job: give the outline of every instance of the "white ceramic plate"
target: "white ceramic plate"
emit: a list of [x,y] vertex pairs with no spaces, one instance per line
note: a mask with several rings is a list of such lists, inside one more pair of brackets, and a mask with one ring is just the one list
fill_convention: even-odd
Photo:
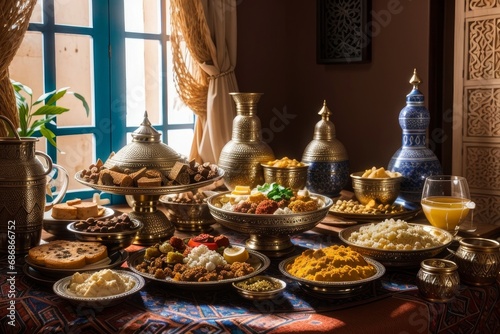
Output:
[[68,290],[68,286],[72,276],[65,277],[54,283],[53,290],[58,296],[67,300],[76,306],[81,307],[88,307],[96,309],[99,309],[115,305],[121,302],[126,298],[142,289],[145,284],[144,278],[130,271],[116,270],[119,273],[127,276],[135,282],[134,287],[128,291],[117,295],[100,297],[85,297],[79,296]]

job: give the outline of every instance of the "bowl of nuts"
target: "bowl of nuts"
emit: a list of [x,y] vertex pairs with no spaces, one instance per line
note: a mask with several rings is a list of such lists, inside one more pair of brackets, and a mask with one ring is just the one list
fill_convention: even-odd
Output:
[[171,221],[175,228],[181,231],[202,232],[207,232],[212,230],[211,225],[215,223],[215,220],[211,214],[207,204],[207,198],[218,193],[210,191],[199,191],[195,193],[187,192],[176,194],[169,194],[160,197],[160,202],[163,204],[167,218]]
[[307,173],[309,165],[298,161],[295,159],[290,159],[287,157],[271,161],[261,164],[263,169],[264,179],[266,183],[270,184],[274,183],[279,184],[287,188],[291,188],[293,190],[298,190],[302,189],[306,186],[307,178]]
[[83,220],[73,222],[67,225],[67,229],[74,234],[76,239],[82,241],[99,242],[107,246],[110,252],[125,248],[131,245],[134,241],[138,232],[143,228],[143,223],[138,220],[130,218],[127,213],[122,213],[120,215],[102,219],[90,218]]
[[398,197],[400,192],[400,185],[403,177],[400,173],[387,171],[382,167],[378,169],[374,167],[373,168],[362,172],[351,173],[353,191],[356,198],[361,204],[374,206],[380,204],[393,204]]

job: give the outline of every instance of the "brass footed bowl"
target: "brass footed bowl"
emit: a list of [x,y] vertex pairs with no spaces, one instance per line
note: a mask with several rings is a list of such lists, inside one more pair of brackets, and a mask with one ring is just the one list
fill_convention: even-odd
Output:
[[74,235],[77,240],[87,242],[99,242],[103,244],[108,247],[108,252],[112,252],[126,248],[131,245],[142,228],[143,228],[144,224],[140,221],[132,219],[133,224],[133,228],[117,232],[88,232],[79,230],[74,226],[79,222],[77,221],[73,222],[67,225],[67,230]]
[[207,202],[210,211],[215,220],[223,226],[232,230],[250,235],[250,237],[246,242],[246,246],[251,249],[260,251],[271,257],[278,257],[293,251],[293,244],[290,239],[289,236],[310,230],[316,226],[320,221],[324,219],[333,203],[332,198],[317,194],[310,194],[311,197],[316,197],[320,203],[320,208],[314,211],[289,214],[251,214],[229,211],[222,208],[221,198],[231,192],[225,192],[210,197]]
[[181,203],[173,202],[170,198],[175,198],[177,195],[168,194],[160,197],[160,202],[163,204],[167,218],[173,223],[177,230],[199,232],[206,232],[212,230],[211,225],[215,223],[215,221],[210,212],[206,202],[200,203]]
[[285,167],[278,167],[270,166],[265,164],[261,164],[263,169],[264,177],[265,182],[269,184],[276,183],[283,186],[283,187],[290,188],[294,190],[298,190],[303,189],[306,185],[307,179],[308,165],[303,166]]
[[365,205],[373,201],[377,204],[393,204],[399,195],[400,191],[400,185],[403,178],[402,176],[398,177],[384,178],[374,178],[360,177],[364,172],[351,173],[353,191],[356,197],[361,204]]

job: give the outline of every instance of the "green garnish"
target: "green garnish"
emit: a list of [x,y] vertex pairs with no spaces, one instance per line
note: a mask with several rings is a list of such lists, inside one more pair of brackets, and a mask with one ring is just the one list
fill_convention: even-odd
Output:
[[267,197],[268,198],[275,201],[279,201],[283,199],[286,200],[290,200],[294,195],[293,191],[289,188],[286,188],[282,186],[275,183],[270,184],[266,183],[261,186],[257,186],[257,190],[262,193],[266,195]]

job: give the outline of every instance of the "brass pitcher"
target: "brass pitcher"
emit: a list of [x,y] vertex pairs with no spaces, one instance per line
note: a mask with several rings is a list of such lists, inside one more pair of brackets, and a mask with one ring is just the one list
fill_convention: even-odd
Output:
[[[0,253],[19,254],[25,253],[32,247],[40,243],[44,214],[52,205],[61,201],[66,192],[69,180],[68,174],[62,167],[52,163],[51,158],[43,152],[35,151],[35,145],[38,140],[37,138],[21,138],[8,118],[0,115],[0,119],[7,123],[15,137],[0,137]],[[62,179],[62,184],[57,196],[51,203],[46,203],[46,196],[47,178],[52,172],[56,169]]]

